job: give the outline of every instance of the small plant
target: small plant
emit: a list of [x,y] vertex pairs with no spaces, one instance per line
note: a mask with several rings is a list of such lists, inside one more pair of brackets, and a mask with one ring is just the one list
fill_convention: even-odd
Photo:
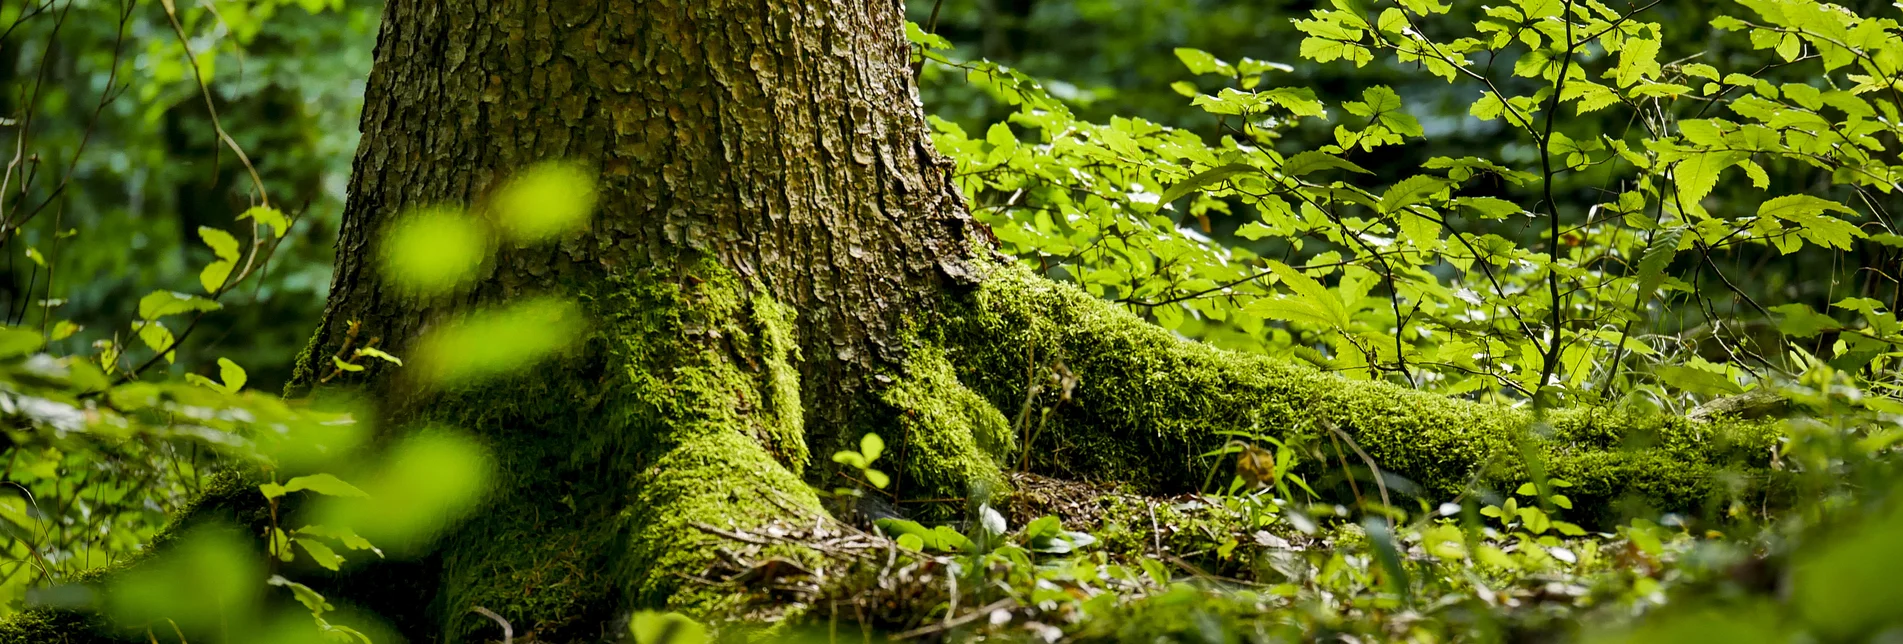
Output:
[[833,455],[833,461],[849,468],[840,470],[840,474],[855,484],[855,486],[835,488],[833,494],[837,497],[847,497],[856,498],[862,496],[864,487],[868,485],[876,489],[882,490],[890,484],[890,478],[886,473],[871,466],[883,454],[885,445],[882,438],[875,433],[867,433],[861,438],[859,450],[840,450]]

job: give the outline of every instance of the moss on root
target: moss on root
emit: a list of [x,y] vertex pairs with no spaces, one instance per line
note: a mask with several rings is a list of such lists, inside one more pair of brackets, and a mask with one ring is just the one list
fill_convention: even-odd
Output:
[[479,605],[512,620],[518,630],[580,638],[633,607],[661,607],[693,611],[715,608],[723,592],[685,583],[716,557],[719,538],[693,527],[750,528],[775,518],[825,513],[814,494],[799,478],[808,464],[791,311],[765,297],[747,298],[739,281],[719,266],[703,264],[666,273],[657,271],[611,280],[585,298],[596,324],[579,358],[502,383],[457,394],[431,405],[440,421],[471,429],[490,441],[507,474],[493,505],[440,548],[444,573],[439,610],[452,641],[494,627],[469,611]]
[[[986,498],[1010,489],[1002,469],[1016,448],[1009,424],[999,410],[960,382],[942,350],[927,344],[912,348],[903,373],[880,393],[881,399],[895,411],[897,432],[892,449],[902,470],[893,490],[905,499]],[[926,505],[922,514],[928,517],[949,513],[936,510],[963,511],[962,506]]]
[[[1032,453],[1038,470],[1058,476],[1129,482],[1152,494],[1194,490],[1213,465],[1200,455],[1230,439],[1222,431],[1255,429],[1270,434],[1315,433],[1318,421],[1335,421],[1384,469],[1422,486],[1426,497],[1444,500],[1461,492],[1471,480],[1507,489],[1528,477],[1521,447],[1527,444],[1551,473],[1579,485],[1571,494],[1593,514],[1629,498],[1663,510],[1693,509],[1723,491],[1719,474],[1733,467],[1750,473],[1766,460],[1777,433],[1772,423],[1739,421],[1693,422],[1684,419],[1596,409],[1570,409],[1551,413],[1543,436],[1529,411],[1450,398],[1378,382],[1352,381],[1290,361],[1223,350],[1184,340],[1078,288],[1039,277],[1019,267],[996,267],[973,298],[953,310],[939,332],[961,379],[1000,408],[1023,403],[1034,361],[1060,360],[1079,379],[1073,402],[1059,406]],[[1362,467],[1349,453],[1350,468]]]

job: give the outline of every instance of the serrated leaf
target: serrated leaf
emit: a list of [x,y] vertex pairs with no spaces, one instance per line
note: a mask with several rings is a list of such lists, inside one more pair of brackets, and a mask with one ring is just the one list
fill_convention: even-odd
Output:
[[1830,316],[1817,312],[1807,305],[1800,303],[1790,303],[1769,308],[1778,314],[1778,330],[1785,335],[1800,338],[1813,337],[1823,332],[1842,328],[1842,324]]
[[383,552],[349,527],[321,525],[307,525],[295,531],[302,534],[334,539],[347,548],[354,550],[365,550],[370,551],[382,558]]
[[156,352],[163,351],[165,360],[170,363],[176,360],[175,341],[172,332],[160,322],[155,320],[142,320],[134,323],[133,327],[136,334],[147,347]]
[[328,473],[320,473],[292,478],[282,486],[285,493],[304,491],[308,491],[329,496],[342,497],[356,497],[361,498],[368,497],[368,494],[354,486]]
[[1693,367],[1674,365],[1657,365],[1652,368],[1667,384],[1682,390],[1701,395],[1726,395],[1742,393],[1744,389],[1730,378],[1720,374]]
[[1489,219],[1500,219],[1515,215],[1525,214],[1516,203],[1493,197],[1459,197],[1454,200],[1459,205],[1475,212],[1481,217]]
[[1855,211],[1836,202],[1805,194],[1779,196],[1762,203],[1758,211],[1760,216],[1770,217],[1790,222],[1801,226],[1797,234],[1813,243],[1848,250],[1854,239],[1865,237],[1864,233],[1856,225],[1835,217],[1824,215],[1825,211],[1856,215]]
[[274,207],[266,206],[253,206],[238,216],[239,220],[250,219],[268,226],[273,232],[274,238],[282,238],[288,231],[290,221],[284,213]]
[[1385,214],[1393,212],[1424,201],[1433,195],[1446,189],[1450,183],[1445,179],[1430,175],[1414,175],[1401,180],[1390,186],[1381,199],[1378,209]]
[[199,236],[213,252],[217,259],[205,266],[200,273],[200,281],[207,293],[217,293],[223,286],[240,258],[238,241],[225,230],[202,226],[198,228]]
[[139,318],[145,320],[154,320],[171,315],[192,312],[214,311],[222,308],[218,302],[201,297],[170,291],[160,290],[148,294],[141,299],[139,305]]
[[1663,283],[1665,270],[1675,256],[1686,229],[1682,228],[1672,228],[1657,232],[1642,254],[1637,277],[1640,302],[1648,301]]
[[1676,203],[1689,213],[1704,213],[1700,202],[1712,191],[1722,171],[1749,157],[1749,152],[1727,150],[1694,153],[1673,167],[1673,174],[1678,194]]
[[1164,204],[1171,203],[1192,192],[1220,182],[1238,174],[1261,171],[1250,164],[1229,164],[1206,170],[1168,188],[1161,196],[1159,202]]
[[1330,169],[1340,169],[1363,174],[1372,174],[1371,172],[1351,162],[1317,150],[1309,150],[1298,153],[1287,158],[1281,168],[1281,172],[1290,177],[1299,177],[1315,171]]
[[315,539],[295,538],[291,539],[309,554],[314,562],[328,570],[337,571],[344,559],[326,544]]
[[1326,113],[1322,102],[1317,99],[1313,90],[1305,87],[1279,87],[1262,93],[1261,96],[1298,116],[1323,117]]

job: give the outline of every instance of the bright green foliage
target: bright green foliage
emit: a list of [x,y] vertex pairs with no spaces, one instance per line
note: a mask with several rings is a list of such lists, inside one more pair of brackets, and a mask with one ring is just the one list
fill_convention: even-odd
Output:
[[[1164,327],[1227,346],[1295,355],[1329,370],[1453,394],[1593,398],[1632,388],[1669,407],[1694,399],[1648,368],[1669,348],[1665,315],[1688,312],[1718,326],[1710,292],[1772,298],[1714,256],[1839,252],[1895,238],[1888,219],[1903,169],[1897,164],[1898,90],[1884,84],[1903,62],[1903,35],[1892,18],[1864,17],[1803,0],[1743,4],[1759,21],[1720,17],[1710,26],[1735,32],[1792,64],[1667,62],[1665,42],[1707,30],[1589,1],[1490,6],[1475,20],[1436,3],[1337,3],[1295,23],[1306,59],[1372,65],[1379,56],[1474,90],[1471,116],[1501,124],[1516,138],[1498,158],[1432,156],[1436,136],[1396,89],[1375,84],[1332,106],[1303,87],[1262,83],[1260,63],[1246,71],[1202,50],[1176,50],[1190,74],[1222,76],[1230,86],[1209,92],[1187,83],[1177,87],[1221,125],[1220,136],[1129,118],[1084,122],[1039,84],[1012,70],[925,53],[936,64],[961,67],[1015,111],[980,138],[941,120],[937,145],[960,162],[961,186],[1009,250],[1048,275],[1069,280]],[[1781,349],[1745,346],[1739,359],[1757,363],[1729,376],[1745,387],[1764,381],[1763,362],[1791,369]],[[1840,355],[1860,366],[1888,357],[1858,334],[1845,340]],[[1371,171],[1369,154],[1420,156],[1414,172]],[[1614,131],[1581,116],[1616,109],[1644,125]],[[1332,127],[1332,142],[1306,133]],[[1699,261],[1674,262],[1683,249]]]
[[[7,323],[40,326],[70,323],[56,350],[73,354],[98,342],[133,346],[124,304],[156,289],[209,293],[248,264],[230,259],[261,239],[274,267],[246,284],[244,303],[202,320],[175,361],[150,368],[176,375],[210,369],[221,354],[252,368],[254,379],[272,389],[280,386],[323,303],[352,154],[357,146],[362,82],[369,68],[382,3],[338,0],[234,0],[215,3],[173,2],[177,30],[162,2],[74,2],[0,9],[0,22],[12,54],[1,63],[9,99],[5,135],[9,165],[0,237],[9,258]],[[245,338],[200,353],[216,337]],[[217,105],[216,125],[206,102]]]

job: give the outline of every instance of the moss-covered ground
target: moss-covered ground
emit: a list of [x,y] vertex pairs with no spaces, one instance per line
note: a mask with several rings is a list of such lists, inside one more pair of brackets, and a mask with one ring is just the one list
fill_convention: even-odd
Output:
[[[1693,510],[1719,499],[1768,493],[1763,464],[1776,438],[1771,423],[1722,419],[1704,422],[1606,409],[1567,409],[1539,416],[1526,409],[1452,399],[1378,382],[1354,381],[1277,357],[1232,353],[1183,340],[1077,288],[1037,277],[1020,268],[996,266],[976,291],[953,299],[942,318],[923,321],[908,339],[905,362],[868,378],[869,406],[853,427],[807,427],[796,314],[717,266],[695,266],[610,279],[582,291],[595,324],[572,354],[527,373],[435,396],[406,413],[415,423],[452,425],[473,433],[498,456],[501,477],[485,508],[402,573],[413,593],[434,599],[413,618],[452,642],[477,637],[494,625],[471,611],[477,606],[509,618],[519,633],[554,641],[584,638],[633,608],[666,608],[719,614],[746,589],[695,581],[731,543],[717,531],[745,531],[773,521],[823,522],[829,516],[818,491],[838,483],[832,463],[809,447],[846,444],[869,431],[886,437],[895,476],[889,494],[900,512],[923,518],[961,518],[976,499],[1004,503],[1015,471],[1121,484],[1135,492],[1163,495],[1197,491],[1219,470],[1225,482],[1232,464],[1206,456],[1242,431],[1306,446],[1304,471],[1319,486],[1372,460],[1396,494],[1441,501],[1480,489],[1507,490],[1542,472],[1571,481],[1577,519],[1606,522],[1622,509]],[[1157,526],[1209,525],[1233,532],[1216,514],[1192,519],[1176,506],[1113,504],[1102,507],[1098,529],[1110,551],[1136,556],[1186,548],[1208,535],[1156,535]],[[0,642],[40,641],[87,625],[69,614],[25,613],[0,626]],[[818,569],[820,553],[795,545],[771,548],[770,556]],[[376,585],[376,572],[332,584],[341,593]],[[1345,451],[1325,427],[1332,422],[1352,445]]]

